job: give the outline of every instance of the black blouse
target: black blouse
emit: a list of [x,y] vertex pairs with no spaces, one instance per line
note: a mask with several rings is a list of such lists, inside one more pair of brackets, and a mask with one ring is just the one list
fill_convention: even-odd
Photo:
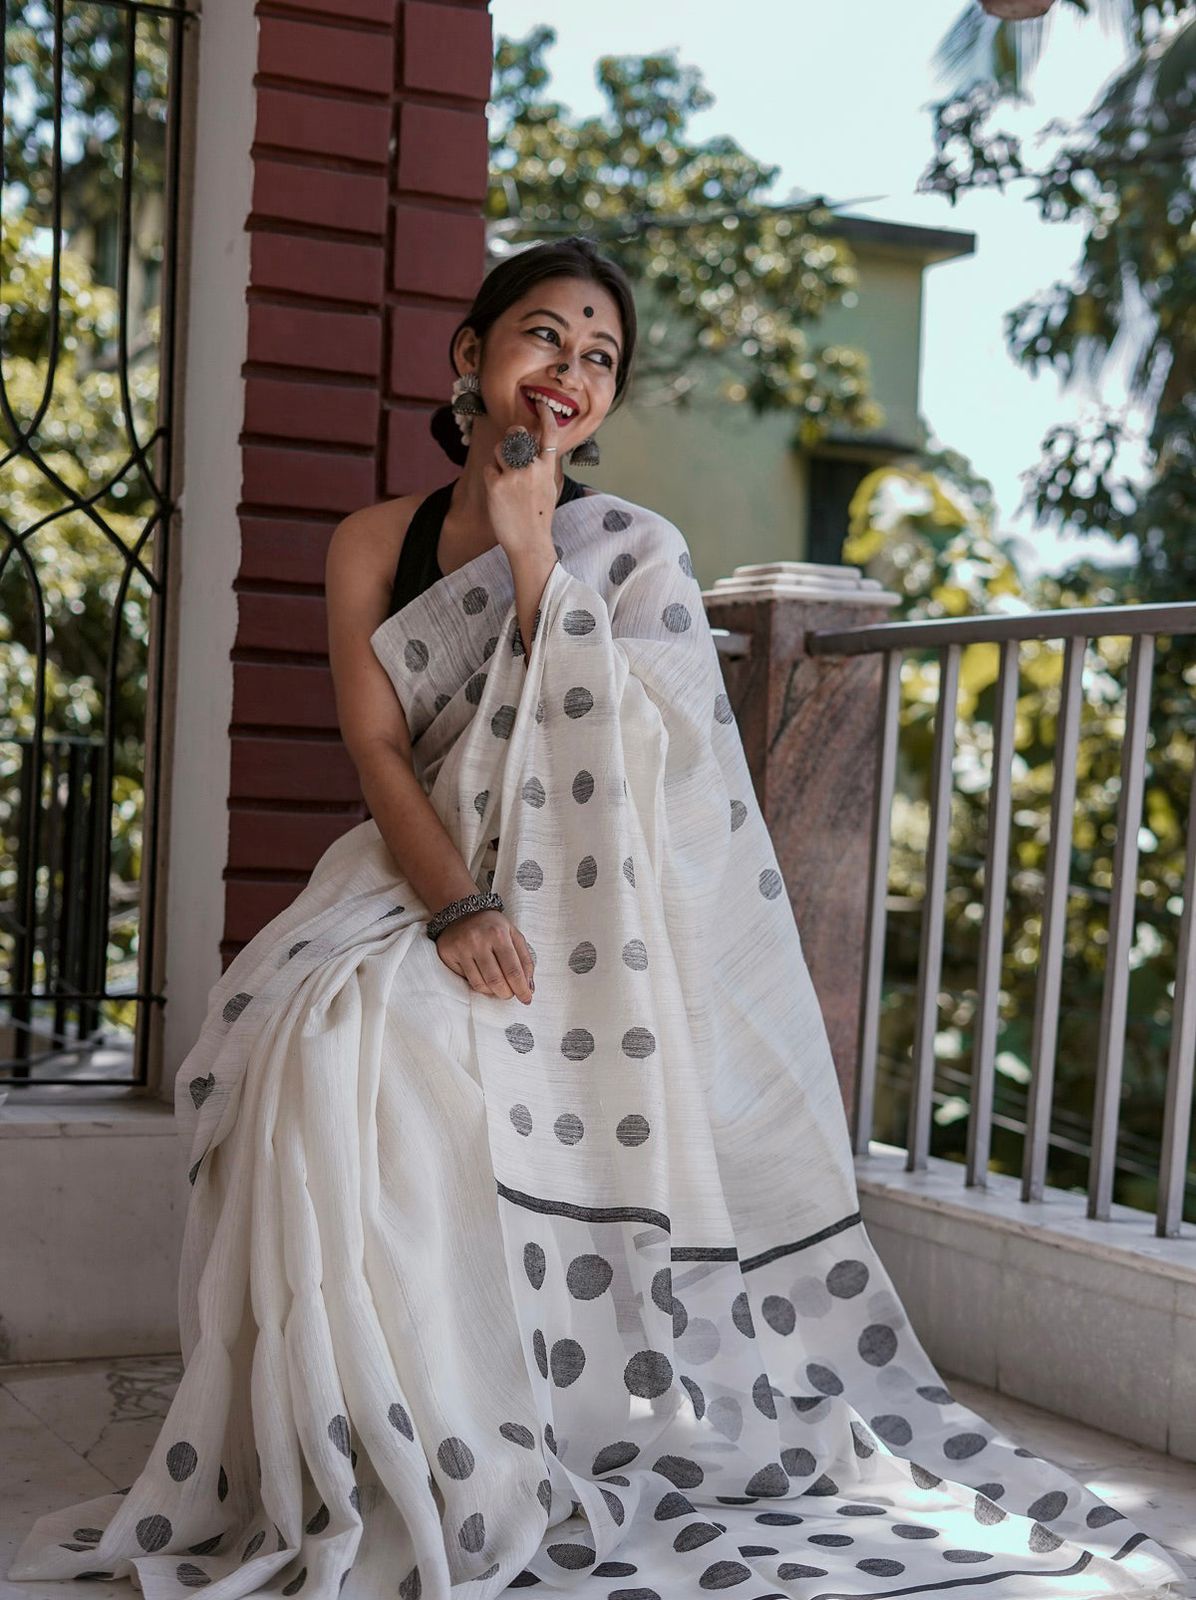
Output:
[[[438,564],[437,553],[440,533],[451,502],[455,479],[434,490],[421,501],[414,513],[404,536],[393,582],[390,605],[387,616],[393,615],[444,576]],[[563,473],[563,487],[556,503],[559,506],[584,494],[587,486]]]

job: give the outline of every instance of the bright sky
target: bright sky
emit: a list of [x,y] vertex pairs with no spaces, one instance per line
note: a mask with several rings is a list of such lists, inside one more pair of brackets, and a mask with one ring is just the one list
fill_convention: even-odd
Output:
[[[1032,530],[1029,514],[1012,515],[1023,493],[1019,475],[1035,461],[1048,426],[1090,414],[1092,397],[1074,389],[1062,391],[1053,373],[1033,378],[1010,359],[1003,342],[1002,315],[1030,294],[1070,275],[1083,239],[1078,225],[1041,222],[1024,183],[958,200],[914,193],[932,151],[928,102],[944,94],[929,66],[936,45],[968,0],[740,0],[731,12],[724,0],[604,0],[599,8],[550,6],[545,0],[490,0],[495,36],[523,37],[535,24],[550,23],[558,37],[545,56],[551,79],[547,91],[581,117],[605,109],[593,73],[598,54],[646,54],[676,47],[680,61],[699,70],[716,103],[689,124],[694,139],[730,135],[758,161],[781,168],[770,200],[783,200],[795,189],[822,193],[851,213],[973,232],[975,255],[927,269],[921,410],[939,441],[964,453],[995,486],[999,529],[1032,542],[1025,564],[1053,569],[1082,553],[1121,562],[1131,553],[1106,539]],[[1080,117],[1125,57],[1120,32],[1059,5],[1025,107],[1000,106],[992,124],[1023,135],[1028,160],[1037,157],[1032,134],[1051,117]],[[1108,383],[1103,398],[1119,404],[1122,392]]]

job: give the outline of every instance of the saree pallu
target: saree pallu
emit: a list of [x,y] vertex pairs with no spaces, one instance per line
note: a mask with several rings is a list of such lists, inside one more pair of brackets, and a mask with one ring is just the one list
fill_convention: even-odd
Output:
[[510,1589],[538,1587],[606,1600],[681,1600],[727,1588],[751,1600],[948,1593],[960,1600],[1092,1600],[1188,1594],[1179,1565],[1156,1541],[1074,1479],[957,1401],[929,1360],[861,1221],[845,1114],[824,1026],[779,866],[754,791],[685,538],[665,517],[602,492],[558,506],[552,523],[557,555],[525,650],[506,554],[496,545],[415,598],[370,636],[407,715],[416,773],[481,889],[494,885],[533,951],[537,984],[531,1006],[476,993],[445,966],[423,931],[428,914],[369,820],[331,845],[294,903],[245,946],[212,991],[205,1023],[177,1078],[177,1113],[192,1137],[178,1312],[185,1370],[150,1460],[129,1488],[40,1518],[19,1550],[9,1578],[128,1577],[152,1599],[304,1593],[305,1600],[490,1600]]

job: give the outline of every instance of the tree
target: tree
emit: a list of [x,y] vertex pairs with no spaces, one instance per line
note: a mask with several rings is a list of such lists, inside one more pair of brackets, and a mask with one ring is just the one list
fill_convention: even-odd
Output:
[[[935,154],[919,186],[954,201],[967,190],[1024,182],[1044,221],[1079,220],[1087,231],[1071,281],[1052,284],[1006,314],[1009,353],[1032,373],[1049,366],[1066,385],[1081,377],[1095,383],[1107,374],[1116,345],[1131,350],[1128,404],[1119,411],[1104,404],[1090,428],[1061,424],[1047,434],[1026,495],[1039,524],[1106,532],[1112,540],[1137,539],[1141,566],[1129,593],[1141,600],[1189,596],[1196,578],[1196,508],[1191,491],[1196,455],[1196,133],[1196,6],[1184,0],[1060,0],[1085,17],[1099,11],[1121,23],[1131,57],[1075,127],[1053,119],[1042,132],[1062,136],[1049,158],[1036,168],[1028,164],[1016,136],[984,127],[999,103],[1028,99],[1026,87],[1045,38],[1045,24],[996,24],[970,5],[941,42],[935,59],[953,82],[953,93],[931,106]],[[1129,445],[1143,449],[1145,468],[1137,475],[1119,465]],[[1139,439],[1127,414],[1134,406],[1147,418]]]
[[637,404],[686,403],[715,356],[732,373],[722,390],[724,401],[793,414],[800,443],[813,444],[834,421],[869,430],[884,420],[869,391],[866,356],[839,342],[819,346],[806,331],[827,309],[857,287],[854,258],[846,243],[834,237],[834,214],[820,196],[770,206],[757,197],[774,181],[778,168],[760,165],[727,135],[696,144],[686,134],[689,116],[713,103],[696,70],[679,65],[673,51],[642,57],[601,56],[596,78],[608,104],[603,114],[578,120],[545,94],[548,73],[542,57],[557,33],[542,25],[520,41],[502,37],[496,49],[490,139],[492,176],[486,206],[493,236],[513,239],[579,231],[617,242],[619,258],[635,282],[645,333],[638,352]]

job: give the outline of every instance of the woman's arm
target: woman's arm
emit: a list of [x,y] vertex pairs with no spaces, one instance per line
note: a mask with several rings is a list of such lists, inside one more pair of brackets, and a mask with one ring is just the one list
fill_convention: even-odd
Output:
[[362,790],[381,835],[401,871],[431,913],[478,889],[461,854],[415,775],[412,764],[410,736],[403,710],[392,684],[369,644],[370,635],[386,617],[392,574],[387,570],[389,541],[384,536],[383,517],[395,515],[392,507],[371,506],[352,513],[335,528],[326,556],[325,577],[329,646],[340,731],[358,774]]

